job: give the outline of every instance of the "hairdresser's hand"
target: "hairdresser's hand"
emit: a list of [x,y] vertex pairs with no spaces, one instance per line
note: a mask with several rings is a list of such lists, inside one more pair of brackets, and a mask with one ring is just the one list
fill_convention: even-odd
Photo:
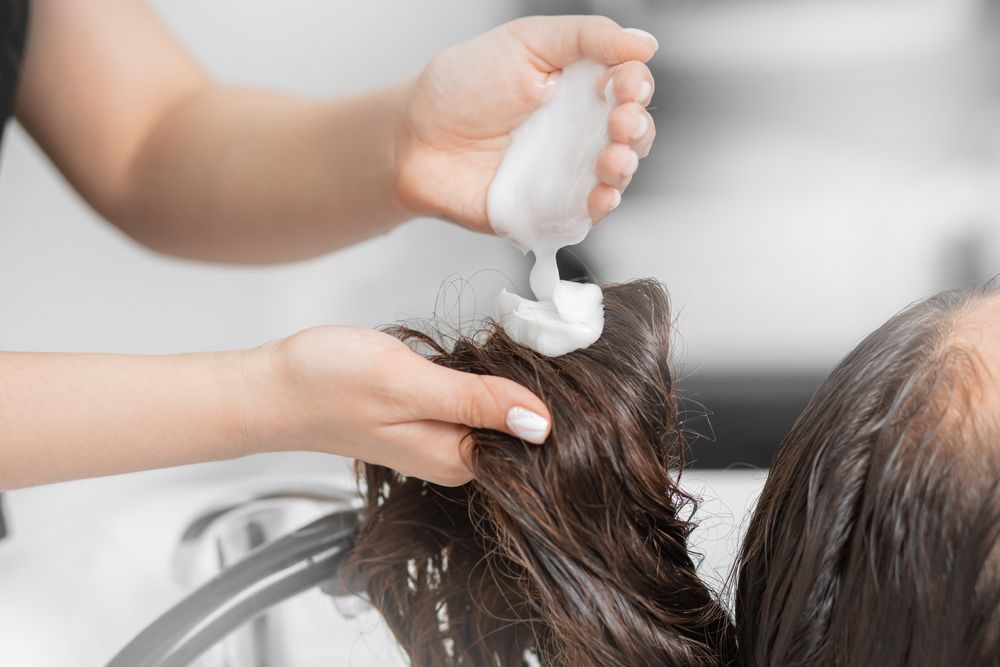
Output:
[[593,16],[567,16],[563,17],[534,17],[517,20],[446,50],[434,57],[411,88],[397,149],[398,189],[402,204],[415,213],[443,217],[478,231],[490,231],[486,213],[486,193],[509,141],[510,132],[543,103],[561,68],[585,58],[609,65],[618,106],[609,120],[611,143],[599,157],[596,171],[600,182],[589,197],[589,213],[595,221],[603,219],[619,202],[638,165],[638,159],[647,156],[655,134],[651,116],[645,111],[653,92],[653,79],[646,65],[658,46],[649,33],[626,31],[608,18]]
[[246,362],[250,404],[246,408],[249,438],[254,442],[252,449],[302,449],[335,453],[390,467],[404,475],[417,477],[439,484],[453,486],[468,482],[472,476],[467,464],[470,427],[497,429],[539,444],[549,433],[549,411],[531,391],[507,379],[462,373],[433,364],[393,337],[380,332],[348,327],[317,327],[250,351]]

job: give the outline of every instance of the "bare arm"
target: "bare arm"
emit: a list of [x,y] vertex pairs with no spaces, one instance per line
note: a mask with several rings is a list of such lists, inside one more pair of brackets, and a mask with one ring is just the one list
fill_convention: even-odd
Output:
[[241,412],[239,353],[149,356],[82,354],[0,353],[0,453],[0,490],[71,479],[233,457],[248,453]]
[[[650,36],[626,31],[602,17],[537,17],[513,22],[443,52],[412,82],[344,101],[314,101],[280,94],[217,86],[191,61],[138,0],[36,0],[16,112],[23,123],[86,200],[126,232],[155,249],[184,256],[227,261],[278,261],[319,254],[391,227],[411,213],[441,215],[480,232],[490,230],[485,215],[486,191],[513,130],[545,100],[545,92],[563,66],[585,57],[607,64],[619,104],[609,124],[610,145],[598,160],[589,213],[603,219],[630,180],[635,157],[647,154],[655,132],[644,107],[652,94],[652,78],[644,63],[657,47]],[[0,488],[221,458],[274,449],[310,449],[356,457],[439,483],[456,484],[469,480],[465,457],[469,427],[499,429],[541,443],[550,431],[548,411],[536,395],[508,380],[470,375],[434,365],[382,333],[331,327],[306,331],[253,352],[155,357],[0,353]]]
[[508,379],[463,373],[434,364],[385,333],[344,327],[319,327],[250,350],[161,356],[86,354],[0,353],[0,490],[66,480],[229,458],[267,451],[307,450],[338,454],[392,467],[400,472],[443,484],[462,484],[470,479],[467,460],[469,426],[502,430],[539,444],[548,436],[550,415],[540,398]]
[[343,101],[314,100],[277,93],[215,85],[171,37],[145,4],[137,0],[35,0],[16,114],[73,185],[96,210],[135,238],[157,250],[189,257],[227,261],[277,261],[315,255],[378,233],[406,218],[393,193],[392,140],[403,92],[402,86]]
[[546,86],[564,65],[585,57],[610,65],[620,106],[608,127],[613,142],[596,166],[601,180],[591,199],[591,215],[598,221],[611,210],[631,178],[630,154],[646,155],[655,132],[644,108],[652,92],[652,76],[642,63],[655,51],[655,39],[628,32],[603,17],[537,17],[508,24],[441,52],[417,79],[344,100],[316,100],[273,92],[217,85],[180,47],[141,0],[34,0],[16,115],[77,190],[99,212],[135,239],[157,250],[191,258],[236,262],[282,261],[318,255],[387,230],[413,215],[436,215],[482,232],[490,229],[485,217],[486,192],[513,129],[544,101]]

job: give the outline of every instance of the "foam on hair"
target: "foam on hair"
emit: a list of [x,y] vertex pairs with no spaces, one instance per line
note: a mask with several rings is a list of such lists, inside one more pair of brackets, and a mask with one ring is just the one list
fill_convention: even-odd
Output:
[[544,664],[549,665],[726,665],[735,659],[734,633],[726,609],[696,573],[688,545],[695,500],[678,486],[685,448],[669,361],[671,326],[668,297],[659,282],[646,280],[605,287],[605,334],[590,347],[559,357],[546,357],[514,342],[497,326],[483,339],[461,339],[446,351],[427,336],[408,329],[396,330],[398,336],[436,348],[435,363],[463,371],[511,378],[538,393],[554,415],[552,435],[544,446],[528,445],[506,434],[481,429],[472,432],[471,465],[476,479],[463,487],[448,488],[401,476],[382,466],[359,465],[370,509],[346,575],[362,579],[372,604],[379,610],[416,667]]

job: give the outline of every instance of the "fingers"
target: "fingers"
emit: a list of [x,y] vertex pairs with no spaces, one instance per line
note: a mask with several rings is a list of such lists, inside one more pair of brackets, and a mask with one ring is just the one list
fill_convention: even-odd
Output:
[[592,190],[588,200],[588,213],[595,224],[600,222],[613,210],[620,204],[622,195],[620,190],[608,185],[600,184]]
[[655,136],[655,129],[652,118],[644,109],[651,101],[654,89],[653,77],[648,67],[638,62],[628,62],[610,70],[605,90],[610,91],[618,105],[610,115],[608,131],[612,142],[630,145],[641,158],[647,156]]
[[653,80],[649,69],[641,62],[628,62],[610,70],[604,89],[618,104],[609,116],[608,133],[611,143],[599,154],[595,170],[599,183],[592,192],[588,204],[588,212],[596,225],[621,203],[621,194],[628,186],[638,168],[639,160],[649,154],[655,135],[655,126],[652,118],[644,107],[650,102],[653,92]]
[[[654,82],[652,74],[648,67],[641,62],[631,61],[609,69],[601,86],[606,86],[610,79],[610,89],[614,96],[614,100],[619,104],[630,102],[635,102],[644,107],[650,103],[654,89]],[[602,90],[608,91],[606,87]]]
[[[607,65],[613,65],[629,61],[647,62],[658,48],[658,44],[653,36],[646,32],[634,29],[622,29],[612,21],[606,22],[587,22],[580,28],[579,39],[582,56]],[[601,17],[582,17],[596,19]]]
[[542,445],[551,430],[551,416],[543,402],[528,389],[512,381],[503,378],[466,373],[442,367],[428,361],[424,370],[420,393],[414,396],[414,417],[465,425],[472,428],[485,428],[505,432],[528,442]]
[[610,19],[599,16],[566,16],[544,17],[526,17],[509,23],[508,27],[539,61],[537,65],[545,71],[554,71],[584,58],[588,58],[607,65],[614,65],[632,60],[646,63],[659,47],[653,36],[643,31],[632,29],[623,29]]
[[512,22],[506,26],[537,59],[536,65],[544,71],[553,72],[581,59],[588,58],[610,66],[605,94],[612,94],[618,105],[610,117],[608,129],[612,144],[599,156],[596,171],[599,182],[588,198],[588,213],[596,224],[621,203],[621,192],[627,187],[638,166],[638,158],[648,156],[655,134],[652,117],[643,109],[650,103],[654,88],[652,73],[644,64],[652,57],[658,47],[656,39],[645,31],[622,28],[606,17],[590,16],[564,16],[560,17],[531,17]]
[[621,203],[622,193],[629,183],[638,166],[638,155],[625,144],[612,143],[599,155],[596,168],[599,184],[591,193],[588,202],[588,212],[594,222],[598,223]]
[[393,468],[402,474],[419,478],[438,485],[453,487],[460,486],[472,480],[473,474],[470,467],[472,442],[469,427],[438,421],[428,420],[420,423],[413,431],[413,437],[407,448],[409,452],[419,452],[419,457]]
[[616,188],[621,192],[638,168],[639,158],[636,152],[631,149],[628,145],[620,143],[612,143],[602,151],[598,158],[595,170],[600,182],[611,187]]
[[609,119],[608,132],[612,145],[624,145],[630,147],[641,159],[648,155],[655,136],[655,126],[652,118],[648,112],[634,101],[618,106],[612,113]]

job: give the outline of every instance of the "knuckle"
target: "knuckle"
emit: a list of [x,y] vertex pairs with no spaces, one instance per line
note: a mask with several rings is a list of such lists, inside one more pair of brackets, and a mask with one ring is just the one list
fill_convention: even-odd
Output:
[[464,469],[449,471],[444,471],[440,474],[437,482],[440,486],[453,487],[461,486],[472,480],[473,477],[469,471]]
[[507,22],[504,26],[515,31],[529,27],[538,21],[534,20],[538,17],[522,17]]
[[617,171],[619,171],[627,166],[631,158],[632,147],[622,144],[617,143],[612,146],[610,158],[613,163],[613,168]]
[[488,379],[480,376],[479,380],[485,390],[483,393],[483,407],[484,414],[501,414],[504,403],[500,383],[505,381],[496,378]]
[[470,382],[458,399],[458,413],[462,423],[468,426],[478,428],[489,427],[491,423],[490,415],[496,415],[502,406],[500,388],[494,379],[476,375],[472,377]]
[[448,447],[441,451],[438,459],[435,463],[435,482],[440,485],[453,487],[463,485],[473,478],[472,472],[466,463],[462,455],[462,444],[465,438],[453,447]]
[[483,411],[478,398],[478,393],[469,391],[464,393],[458,397],[457,414],[460,423],[473,427],[481,427],[483,422]]
[[620,136],[627,131],[630,111],[626,105],[621,105],[612,112],[609,123],[610,123],[610,129],[612,133]]
[[634,76],[644,78],[650,73],[650,71],[646,64],[636,60],[630,60],[622,65],[623,69],[628,72],[629,76]]
[[619,27],[617,23],[609,17],[601,15],[596,15],[589,18],[590,24],[595,27],[604,28],[615,28]]

